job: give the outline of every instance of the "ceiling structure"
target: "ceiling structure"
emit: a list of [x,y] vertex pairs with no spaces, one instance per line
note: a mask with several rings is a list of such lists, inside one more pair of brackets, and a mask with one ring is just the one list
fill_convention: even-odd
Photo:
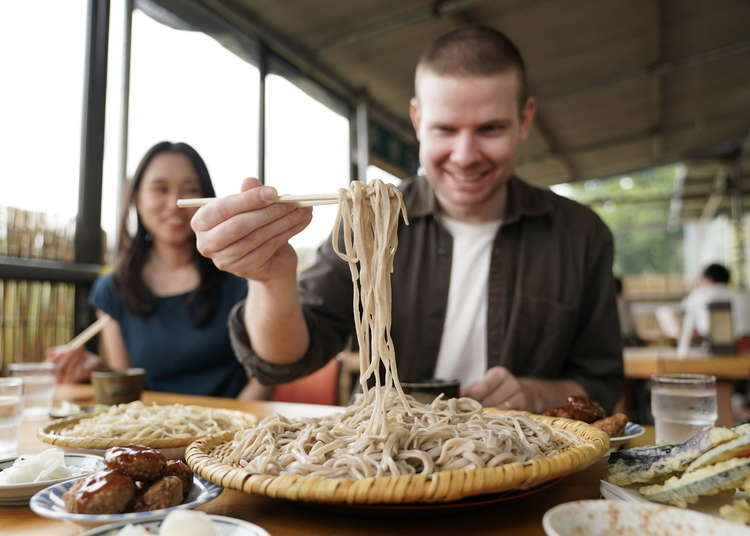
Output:
[[[681,194],[694,196],[701,207],[727,174],[733,185],[750,173],[748,162],[750,127],[750,2],[744,0],[351,0],[199,0],[204,6],[251,28],[278,53],[313,77],[329,75],[366,93],[375,110],[383,111],[405,136],[411,136],[407,112],[413,92],[413,70],[420,53],[436,36],[466,23],[483,23],[502,30],[517,43],[527,61],[531,91],[539,103],[538,119],[519,160],[518,174],[539,186],[608,176],[680,160],[689,164]],[[685,207],[693,202],[686,196]]]

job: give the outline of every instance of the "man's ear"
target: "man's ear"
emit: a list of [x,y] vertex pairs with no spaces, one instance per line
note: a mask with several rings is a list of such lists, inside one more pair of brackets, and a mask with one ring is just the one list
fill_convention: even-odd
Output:
[[528,97],[521,112],[521,128],[520,135],[522,140],[526,140],[530,132],[537,109],[537,105],[535,99],[532,97]]
[[411,97],[409,109],[409,114],[413,127],[415,131],[415,136],[419,142],[419,127],[421,120],[421,114],[417,97]]

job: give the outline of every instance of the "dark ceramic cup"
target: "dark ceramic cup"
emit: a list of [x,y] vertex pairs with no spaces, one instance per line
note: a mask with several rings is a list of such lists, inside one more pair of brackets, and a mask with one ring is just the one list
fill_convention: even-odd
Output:
[[98,404],[111,405],[132,402],[140,399],[144,384],[145,378],[145,370],[140,368],[133,368],[122,371],[98,371],[92,373],[91,381],[94,387],[95,401]]
[[420,402],[428,404],[432,402],[436,397],[442,393],[444,399],[459,397],[460,391],[460,382],[456,380],[431,379],[419,382],[400,382],[405,393],[410,395]]

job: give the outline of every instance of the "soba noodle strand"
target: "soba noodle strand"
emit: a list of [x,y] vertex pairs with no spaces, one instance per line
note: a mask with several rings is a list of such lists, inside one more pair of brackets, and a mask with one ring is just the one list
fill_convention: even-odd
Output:
[[[406,211],[400,191],[395,188],[390,188],[380,181],[374,181],[367,185],[355,180],[349,190],[343,189],[339,190],[339,203],[340,209],[332,237],[333,250],[349,264],[353,285],[355,329],[359,346],[360,382],[367,403],[374,396],[372,417],[366,432],[371,435],[377,429],[380,436],[387,433],[385,401],[381,387],[387,389],[396,388],[403,407],[409,412],[409,405],[405,398],[397,375],[394,346],[390,335],[391,319],[391,297],[390,276],[398,240],[397,235],[398,222],[400,214],[407,220]],[[338,241],[339,234],[343,232],[345,251],[340,251]],[[382,364],[384,372],[384,383],[382,386],[379,370]],[[374,378],[375,386],[372,391],[368,388],[369,379]]]

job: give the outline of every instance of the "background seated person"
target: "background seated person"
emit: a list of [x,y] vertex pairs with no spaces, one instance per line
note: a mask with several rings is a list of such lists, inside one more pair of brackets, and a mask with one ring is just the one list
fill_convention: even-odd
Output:
[[[176,207],[177,198],[215,196],[214,189],[205,162],[192,147],[184,143],[161,142],[149,149],[137,167],[123,213],[116,264],[112,273],[99,278],[95,283],[89,300],[98,313],[104,312],[114,319],[103,329],[103,339],[110,367],[120,370],[135,366],[146,370],[145,388],[151,390],[215,396],[235,397],[245,390],[244,396],[251,396],[246,371],[237,361],[231,349],[226,321],[231,307],[246,296],[248,286],[244,280],[221,271],[198,253],[189,221],[197,209]],[[47,349],[46,358],[57,364],[57,377],[60,382],[85,381],[93,371],[109,368],[100,358],[82,347],[73,350],[60,346]],[[132,235],[126,230],[130,210],[136,211],[137,227]]]
[[[504,35],[488,27],[466,27],[437,38],[418,63],[410,114],[420,145],[420,159],[426,174],[401,183],[410,225],[400,224],[392,280],[392,336],[401,381],[421,381],[435,377],[460,380],[464,394],[488,406],[542,411],[565,404],[569,395],[587,395],[610,410],[620,395],[623,383],[621,343],[612,273],[613,241],[610,231],[591,210],[546,189],[534,188],[513,175],[519,146],[528,137],[537,104],[527,93],[525,64],[516,46]],[[264,385],[286,382],[320,368],[343,348],[354,328],[352,308],[352,284],[349,269],[326,242],[318,250],[315,264],[296,278],[297,256],[287,241],[311,222],[311,209],[275,202],[276,191],[248,178],[239,193],[202,206],[192,220],[200,251],[222,268],[250,280],[251,308],[240,302],[230,317],[230,330],[236,354]]]
[[746,335],[750,334],[750,296],[747,292],[729,287],[730,277],[730,272],[723,264],[711,264],[705,268],[695,287],[683,301],[681,307],[685,313],[678,346],[678,354],[682,355],[686,351],[695,332],[702,337],[709,335],[710,323],[709,305],[718,302],[729,302],[731,306],[733,332],[736,339]]

